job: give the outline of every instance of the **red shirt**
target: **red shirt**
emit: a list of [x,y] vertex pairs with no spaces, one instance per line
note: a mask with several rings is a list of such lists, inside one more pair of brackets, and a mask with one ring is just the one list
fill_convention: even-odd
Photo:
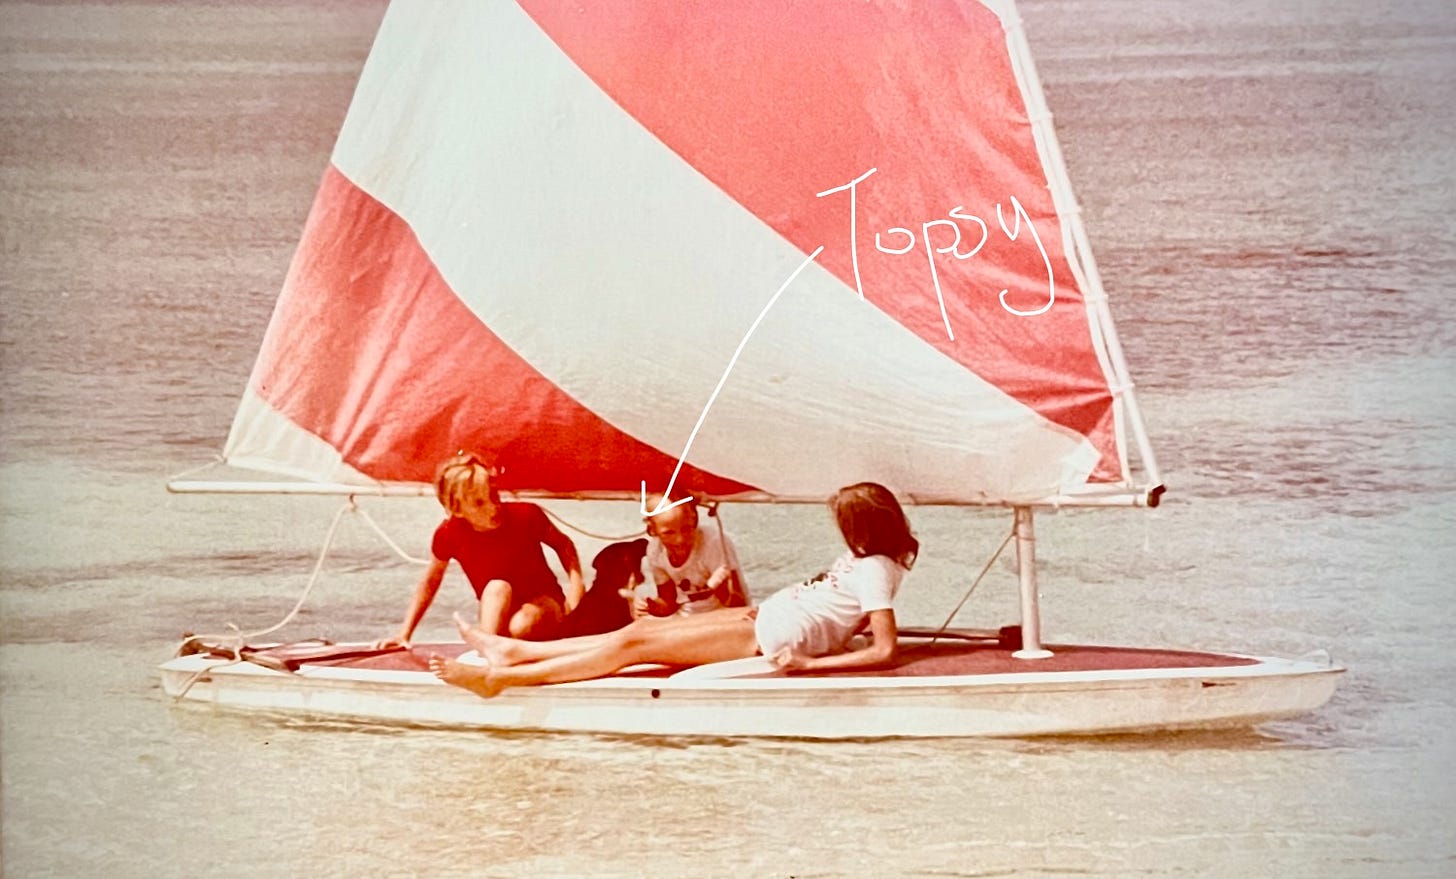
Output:
[[555,574],[547,564],[542,546],[552,527],[540,507],[527,503],[503,503],[500,507],[500,525],[491,531],[478,531],[464,518],[451,517],[438,526],[433,536],[432,553],[438,560],[454,559],[461,565],[478,598],[489,581],[499,579],[512,585],[512,606],[543,596],[549,596],[564,602],[564,594]]

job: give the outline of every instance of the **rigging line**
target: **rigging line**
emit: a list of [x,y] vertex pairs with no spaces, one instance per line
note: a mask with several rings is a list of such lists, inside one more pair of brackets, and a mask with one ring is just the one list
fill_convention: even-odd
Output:
[[641,537],[646,534],[646,529],[622,536],[611,536],[599,534],[586,530],[571,523],[546,507],[539,507],[551,518],[563,526],[584,536],[610,542],[617,542],[629,540]]
[[[234,623],[227,623],[227,634],[204,634],[190,635],[179,644],[173,655],[180,655],[183,648],[190,642],[219,641],[223,649],[231,651],[232,658],[220,664],[207,667],[196,672],[183,684],[173,701],[182,699],[195,684],[211,671],[243,662],[242,650],[248,640],[269,634],[282,628],[294,619],[301,610],[318,581],[322,568],[336,535],[344,514],[352,511],[362,516],[367,524],[399,555],[408,561],[426,565],[427,560],[414,558],[400,548],[368,514],[357,505],[355,498],[351,494],[334,515],[306,586],[293,607],[279,622],[267,628],[245,633]],[[641,536],[643,532],[623,537],[597,535],[574,526],[551,511],[541,507],[547,514],[565,526],[586,536],[612,541],[624,540]]]
[[219,465],[226,463],[226,459],[220,454],[214,453],[211,460],[206,463],[190,469],[178,473],[168,478],[166,482],[175,482],[213,468]]
[[244,633],[233,623],[227,624],[233,631],[227,634],[212,634],[194,635],[185,640],[179,645],[176,655],[180,655],[181,649],[191,640],[208,640],[231,641],[238,646],[231,648],[236,656],[241,658],[241,649],[247,640],[272,633],[288,624],[299,612],[316,584],[344,513],[357,509],[354,498],[350,496],[336,513],[326,534],[323,546],[305,588],[292,609],[277,623],[265,629]]
[[988,572],[997,559],[1014,537],[1016,532],[1014,524],[1007,536],[987,561],[985,565],[947,618],[932,636],[929,643],[933,644],[946,629]]
[[184,683],[173,698],[175,702],[182,700],[194,685],[205,676],[215,670],[237,664],[242,661],[240,654],[235,654],[235,658],[219,664],[200,669],[192,674]]
[[[729,563],[728,550],[728,543],[722,519],[719,502],[713,501],[707,507],[708,515],[716,522],[719,540],[722,565],[726,567]],[[730,569],[730,576],[734,582],[733,591],[729,594],[732,601],[734,595],[741,597],[745,607],[753,605],[748,595],[746,586],[739,578],[735,569]]]
[[406,553],[356,502],[350,495],[334,516],[308,582],[294,606],[282,620],[268,628],[244,634],[235,623],[227,622],[228,635],[206,634],[189,636],[182,641],[174,655],[180,655],[182,648],[192,641],[218,640],[221,647],[232,652],[232,659],[198,670],[187,679],[174,697],[174,701],[180,701],[201,678],[218,669],[239,664],[245,661],[242,651],[249,639],[272,633],[286,625],[298,614],[317,583],[324,562],[345,512],[351,511],[361,516],[381,538],[403,559],[420,564],[428,564],[428,560],[415,558]]
[[[213,671],[241,663],[243,659],[240,648],[231,646],[224,647],[232,651],[234,657],[224,662],[202,668],[190,675],[173,698],[175,702],[182,700],[195,684]],[[194,639],[191,637],[183,641],[183,645]],[[180,655],[181,646],[177,649]]]
[[428,565],[431,560],[412,556],[400,547],[375,521],[363,508],[355,508],[354,512],[361,517],[390,548],[401,558],[405,561],[419,565]]

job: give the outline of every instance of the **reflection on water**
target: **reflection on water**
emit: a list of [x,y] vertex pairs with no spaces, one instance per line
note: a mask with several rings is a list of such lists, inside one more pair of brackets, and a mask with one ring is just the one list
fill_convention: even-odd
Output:
[[[1447,278],[1456,273],[1453,10],[1445,2],[1130,3],[1036,0],[1022,10],[1171,493],[1160,510],[1050,513],[1038,521],[1046,630],[1052,638],[1295,654],[1324,648],[1350,670],[1331,704],[1316,714],[1251,730],[1045,741],[802,742],[439,731],[252,716],[168,704],[151,673],[185,631],[272,625],[300,594],[338,500],[166,496],[164,477],[207,460],[223,438],[383,5],[275,1],[240,4],[0,4],[0,254],[0,758],[6,875],[194,875],[201,870],[269,875],[974,876],[1449,876],[1456,853],[1450,787],[1456,721],[1450,571],[1456,568],[1456,385]],[[284,637],[374,638],[394,627],[417,573],[348,518],[312,598]],[[911,512],[926,549],[898,610],[912,624],[938,624],[1007,531],[1004,514],[928,508]],[[728,509],[754,592],[763,595],[838,548],[821,509]],[[956,622],[991,627],[1016,618],[1014,571],[998,563]],[[419,553],[439,512],[429,499],[365,505],[408,550]],[[630,506],[560,504],[582,526],[612,531],[635,519]],[[450,637],[448,614],[470,595],[452,578],[420,636]]]

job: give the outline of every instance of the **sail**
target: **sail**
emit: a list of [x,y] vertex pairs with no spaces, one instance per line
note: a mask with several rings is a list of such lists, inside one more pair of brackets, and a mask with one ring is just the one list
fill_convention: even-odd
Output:
[[439,460],[462,448],[490,454],[503,468],[504,488],[567,495],[637,495],[641,483],[727,495],[818,500],[843,484],[872,478],[917,501],[959,503],[1021,502],[1132,486],[1105,308],[1089,274],[1060,160],[1009,2],[856,0],[641,0],[620,4],[525,0],[482,3],[396,3],[387,11],[340,134],[224,451],[229,463],[323,482],[429,481]]

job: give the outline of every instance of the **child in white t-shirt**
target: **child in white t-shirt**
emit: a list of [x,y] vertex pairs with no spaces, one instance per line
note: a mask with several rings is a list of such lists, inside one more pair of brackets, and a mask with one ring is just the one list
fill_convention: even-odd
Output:
[[[718,524],[700,524],[696,498],[646,519],[648,545],[644,561],[646,581],[639,589],[635,602],[639,617],[643,611],[654,616],[686,615],[748,604],[745,580],[732,542]],[[660,501],[648,497],[648,506],[654,508]]]
[[787,649],[794,653],[812,657],[823,656],[842,651],[870,613],[893,609],[893,600],[907,570],[901,563],[884,555],[857,557],[849,550],[836,560],[829,570],[809,580],[777,591],[758,608],[755,630],[760,652],[772,658]]

